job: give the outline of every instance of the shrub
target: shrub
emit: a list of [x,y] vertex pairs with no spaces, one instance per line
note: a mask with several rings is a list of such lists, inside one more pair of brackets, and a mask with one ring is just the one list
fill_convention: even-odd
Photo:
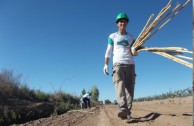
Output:
[[36,98],[41,101],[49,101],[49,99],[50,95],[43,92],[39,90],[36,90],[35,93]]
[[182,90],[177,90],[173,92],[172,91],[160,94],[161,95],[157,95],[144,97],[134,99],[134,101],[147,101],[158,100],[170,98],[178,97],[182,97],[191,96],[192,94],[192,89],[191,88],[187,88]]

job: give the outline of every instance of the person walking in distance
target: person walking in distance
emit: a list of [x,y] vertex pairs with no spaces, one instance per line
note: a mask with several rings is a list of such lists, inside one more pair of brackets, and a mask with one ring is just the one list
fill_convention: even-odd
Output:
[[84,103],[85,107],[86,108],[90,108],[91,107],[90,104],[90,97],[88,93],[86,93],[83,97],[82,99]]
[[116,17],[116,24],[118,28],[118,31],[109,35],[108,40],[108,44],[105,55],[105,61],[104,68],[103,70],[105,75],[109,75],[109,69],[108,65],[112,55],[113,53],[113,80],[115,88],[117,102],[119,107],[118,110],[118,117],[125,119],[125,118],[130,119],[131,117],[131,113],[132,103],[134,95],[135,77],[136,76],[135,71],[135,62],[133,56],[134,56],[138,55],[138,51],[134,48],[132,46],[133,42],[135,42],[133,35],[132,35],[126,31],[127,26],[129,22],[129,19],[126,13],[119,13]]

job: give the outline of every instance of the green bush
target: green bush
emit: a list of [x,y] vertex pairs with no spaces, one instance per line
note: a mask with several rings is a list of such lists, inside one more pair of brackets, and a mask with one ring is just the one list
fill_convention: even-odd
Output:
[[41,101],[49,101],[49,99],[50,95],[43,92],[39,90],[36,90],[35,93],[36,98]]
[[111,101],[108,99],[107,99],[103,102],[106,104],[111,104]]

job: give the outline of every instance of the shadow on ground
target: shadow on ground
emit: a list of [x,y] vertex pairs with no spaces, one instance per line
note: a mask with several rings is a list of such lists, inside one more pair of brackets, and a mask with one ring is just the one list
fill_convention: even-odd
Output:
[[134,123],[143,122],[152,121],[158,118],[161,114],[157,113],[152,113],[154,112],[150,113],[143,117],[135,118],[130,119],[127,123]]

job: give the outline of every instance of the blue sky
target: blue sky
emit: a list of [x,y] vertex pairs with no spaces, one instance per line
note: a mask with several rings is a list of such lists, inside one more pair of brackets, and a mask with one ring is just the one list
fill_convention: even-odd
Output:
[[[121,12],[127,13],[130,19],[127,31],[137,37],[141,31],[149,17],[153,12],[156,16],[159,12],[168,2],[168,0],[130,0],[126,1],[110,0],[105,1],[103,0],[45,0],[0,0],[0,55],[1,59],[0,64],[0,69],[9,69],[13,70],[15,74],[23,74],[22,81],[26,83],[31,89],[39,89],[46,92],[55,92],[51,85],[57,90],[61,89],[65,92],[80,96],[82,89],[90,90],[93,85],[96,85],[100,91],[100,95],[99,100],[111,99],[111,101],[115,100],[115,91],[111,76],[104,76],[103,71],[105,50],[107,46],[107,39],[110,34],[117,31],[115,20],[117,14]],[[136,75],[137,73],[135,92],[135,98],[153,95],[185,88],[191,87],[192,83],[192,69],[165,58],[149,52],[141,52],[135,57],[136,65]],[[143,46],[154,47],[180,46],[192,50],[192,4],[191,2],[161,30],[148,41]],[[183,3],[187,0],[173,0],[174,5],[178,3]],[[112,59],[108,71],[111,73]]]

